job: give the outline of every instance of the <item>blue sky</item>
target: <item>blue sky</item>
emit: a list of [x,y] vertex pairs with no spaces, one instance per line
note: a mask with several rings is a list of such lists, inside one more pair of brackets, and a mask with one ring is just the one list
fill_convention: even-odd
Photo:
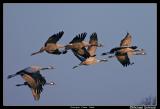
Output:
[[[76,105],[93,105],[91,106],[99,105],[103,106],[110,105],[136,105],[144,98],[150,96],[157,96],[157,36],[157,8],[155,3],[126,4],[98,3],[89,3],[85,4],[81,3],[77,4],[53,3],[25,4],[19,3],[4,3],[3,6],[3,70],[3,105],[7,106],[22,105],[52,105],[50,106],[61,105],[67,106]],[[90,35],[94,32],[96,32],[99,40],[104,46],[103,48],[98,48],[96,53],[98,59],[107,58],[100,55],[103,52],[108,51],[112,48],[119,45],[121,40],[126,34],[128,31],[132,36],[133,40],[132,44],[137,46],[146,50],[147,55],[143,56],[133,56],[129,59],[136,64],[125,68],[115,59],[109,59],[108,62],[89,66],[83,66],[76,69],[71,68],[81,62],[73,55],[71,51],[64,55],[52,55],[45,52],[34,56],[30,56],[31,53],[40,49],[48,38],[53,34],[63,30],[64,34],[58,43],[64,44],[64,45],[71,41],[76,35],[82,32],[87,32],[86,40],[89,40]],[[57,69],[40,72],[45,77],[47,81],[53,81],[57,84],[54,86],[45,86],[39,101],[34,101],[33,97],[29,88],[27,87],[16,87],[15,84],[23,83],[23,79],[20,76],[7,80],[7,76],[31,65],[39,65],[43,67],[50,65],[54,65]]]

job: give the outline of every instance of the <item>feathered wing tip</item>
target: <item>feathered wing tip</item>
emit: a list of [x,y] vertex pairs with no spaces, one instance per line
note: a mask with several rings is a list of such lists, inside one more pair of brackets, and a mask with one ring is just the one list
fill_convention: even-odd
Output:
[[123,64],[122,63],[123,67],[128,67],[126,66],[133,65],[135,63],[134,62],[130,63]]
[[33,88],[32,90],[32,94],[34,98],[35,101],[38,101],[40,98],[40,94],[36,93],[36,92]]
[[65,48],[65,50],[61,51],[62,54],[66,54],[68,52]]
[[66,47],[65,49],[61,50],[60,49],[58,53],[57,51],[58,54],[56,55],[65,54],[68,52]]
[[11,74],[13,75],[9,75],[8,74],[7,79],[9,79],[13,77],[17,76],[17,74]]

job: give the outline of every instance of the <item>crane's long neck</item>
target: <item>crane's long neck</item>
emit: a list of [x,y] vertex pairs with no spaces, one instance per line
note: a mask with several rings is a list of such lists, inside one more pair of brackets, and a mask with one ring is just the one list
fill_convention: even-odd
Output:
[[31,56],[34,55],[38,54],[39,53],[43,53],[41,52],[45,51],[45,47],[42,47],[39,51],[32,53]]

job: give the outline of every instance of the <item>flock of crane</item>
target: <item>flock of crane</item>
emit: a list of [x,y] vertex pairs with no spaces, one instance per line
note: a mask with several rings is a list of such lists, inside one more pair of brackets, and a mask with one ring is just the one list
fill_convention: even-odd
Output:
[[[102,47],[104,46],[100,43],[98,41],[97,33],[95,32],[91,34],[90,39],[89,41],[84,41],[85,38],[87,34],[86,32],[76,35],[67,45],[62,45],[57,43],[64,33],[65,32],[61,31],[55,34],[54,34],[50,37],[48,39],[45,43],[43,47],[37,52],[32,53],[31,56],[36,54],[41,53],[45,51],[50,54],[60,55],[61,54],[65,54],[69,51],[67,50],[71,50],[76,57],[81,61],[80,64],[77,65],[72,68],[74,69],[82,65],[88,65],[95,64],[101,62],[107,62],[107,59],[97,59],[96,56],[96,51],[97,47]],[[18,84],[15,86],[21,86],[26,85],[31,89],[32,93],[33,96],[36,101],[40,99],[40,95],[43,90],[43,86],[46,85],[55,85],[55,83],[53,82],[48,83],[44,77],[40,74],[40,71],[48,69],[54,69],[53,65],[45,68],[38,66],[30,66],[26,68],[17,72],[18,73],[10,75],[9,74],[8,79],[18,75],[19,75],[26,81],[22,84]],[[131,45],[132,39],[131,35],[128,32],[127,35],[121,40],[120,45],[119,47],[116,47],[112,49],[108,52],[105,52],[101,54],[102,56],[109,55],[108,58],[111,58],[116,57],[119,62],[125,67],[126,67],[135,63],[131,62],[130,61],[129,56],[136,55],[144,55],[146,54],[143,49],[136,49],[138,48],[137,46],[133,46]]]

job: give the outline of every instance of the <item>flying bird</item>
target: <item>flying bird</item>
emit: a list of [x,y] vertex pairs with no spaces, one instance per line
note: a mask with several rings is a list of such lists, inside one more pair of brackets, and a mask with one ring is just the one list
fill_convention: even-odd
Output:
[[9,79],[18,75],[19,75],[25,80],[24,84],[17,84],[16,86],[28,85],[32,91],[32,94],[34,98],[35,101],[36,99],[36,101],[40,99],[40,93],[42,92],[43,88],[42,86],[49,84],[54,84],[52,83],[46,83],[46,81],[44,77],[40,74],[40,70],[53,69],[53,66],[51,66],[43,68],[39,66],[31,66],[26,68],[22,70],[21,70],[14,74],[8,76],[7,78]]
[[96,51],[98,43],[98,40],[97,33],[95,32],[91,34],[89,44],[92,46],[88,46],[87,50],[85,47],[83,50],[83,51],[85,54],[89,54],[89,57],[85,57],[84,55],[80,55],[79,52],[78,54],[76,50],[72,49],[73,54],[82,62],[78,65],[73,67],[73,69],[79,66],[84,65],[88,65],[95,64],[100,62],[104,62],[108,61],[105,59],[101,59],[101,60],[96,58]]
[[88,58],[90,56],[88,52],[86,53],[84,53],[85,47],[89,46],[89,43],[85,41],[84,40],[87,34],[86,32],[82,33],[81,33],[75,36],[72,40],[72,41],[69,42],[69,44],[65,45],[65,49],[66,51],[70,49],[74,51],[76,51],[76,53],[85,57],[86,58]]
[[[34,101],[35,99],[36,101],[40,99],[40,95],[43,90],[43,87],[41,86],[46,85],[56,85],[54,84],[56,83],[52,82],[47,83],[49,82],[45,82],[45,84],[37,84],[34,82],[32,83],[37,85],[35,86],[37,87],[33,87],[33,85],[30,85],[28,82],[24,82],[23,84],[17,84],[15,85],[19,87],[20,86],[25,86],[26,85],[31,89],[33,97],[34,97]],[[32,76],[31,77],[32,79]],[[43,78],[43,77],[42,76],[42,78]]]
[[127,32],[127,35],[122,39],[120,43],[120,47],[116,47],[110,50],[110,52],[105,52],[101,54],[103,55],[114,54],[114,53],[116,54],[108,57],[111,58],[116,57],[119,62],[125,67],[127,67],[129,65],[135,64],[132,62],[130,62],[129,56],[136,55],[145,55],[146,53],[145,54],[144,49],[136,49],[139,47],[135,46],[131,46],[132,40],[132,35],[131,37],[130,33]]
[[58,49],[63,48],[64,48],[64,46],[60,44],[57,43],[61,38],[63,36],[64,32],[63,31],[59,31],[61,32],[54,34],[48,38],[48,39],[45,43],[43,47],[37,52],[32,53],[31,56],[34,55],[39,54],[37,53],[41,53],[45,51],[50,54],[60,55],[61,54],[65,54],[66,52],[65,51],[61,51]]
[[89,42],[85,41],[84,40],[87,34],[88,33],[85,32],[81,33],[75,36],[72,40],[72,41],[69,42],[69,44],[65,45],[65,49],[66,51],[70,49],[75,52],[79,55],[84,56],[82,57],[89,58],[90,56],[90,55],[87,51],[86,53],[86,48],[84,47],[93,46],[102,47],[103,45],[99,43],[97,43],[93,45],[92,46]]

